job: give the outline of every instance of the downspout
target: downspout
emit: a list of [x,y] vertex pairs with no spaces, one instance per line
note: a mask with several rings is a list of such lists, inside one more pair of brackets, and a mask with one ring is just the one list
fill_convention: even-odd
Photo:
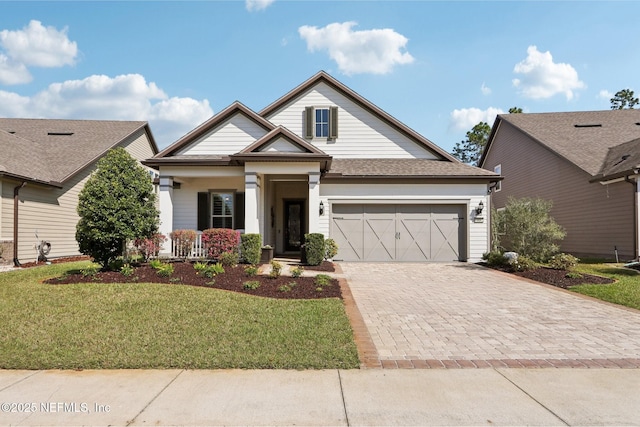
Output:
[[19,185],[14,188],[14,204],[13,227],[13,251],[14,259],[13,257],[14,266],[20,267],[21,265],[18,259],[18,215],[19,197],[19,193],[20,189],[27,185],[26,180]]
[[[640,256],[640,248],[639,250],[640,242],[640,238],[638,235],[638,219],[639,215],[638,210],[638,187],[639,183],[637,179],[635,180],[631,180],[628,175],[623,179],[634,186],[634,217],[633,224],[634,232],[633,230],[634,242],[634,259],[638,260]],[[636,169],[635,168],[633,177],[637,175],[640,170]]]

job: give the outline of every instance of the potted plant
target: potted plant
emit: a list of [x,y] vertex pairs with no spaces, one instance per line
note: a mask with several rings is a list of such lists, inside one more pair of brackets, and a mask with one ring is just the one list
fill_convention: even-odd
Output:
[[261,256],[260,263],[262,264],[266,264],[270,263],[273,258],[273,247],[269,245],[263,245],[261,249]]

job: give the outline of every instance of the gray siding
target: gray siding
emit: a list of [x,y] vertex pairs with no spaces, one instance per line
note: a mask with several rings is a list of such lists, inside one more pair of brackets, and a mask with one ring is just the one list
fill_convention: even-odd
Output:
[[561,250],[581,256],[613,257],[616,245],[621,256],[625,259],[631,259],[634,255],[634,187],[626,182],[620,182],[606,186],[596,183],[590,183],[590,175],[535,141],[508,123],[503,120],[487,155],[483,167],[491,171],[496,165],[501,164],[504,178],[501,190],[492,194],[493,207],[498,208],[504,207],[508,198],[537,197],[553,201],[554,205],[551,213],[555,220],[565,228],[567,236],[561,243]]

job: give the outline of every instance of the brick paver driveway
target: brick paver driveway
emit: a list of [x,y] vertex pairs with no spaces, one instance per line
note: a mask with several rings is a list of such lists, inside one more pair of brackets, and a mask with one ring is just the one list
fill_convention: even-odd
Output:
[[436,363],[447,367],[514,366],[640,367],[640,312],[617,307],[554,288],[537,284],[472,264],[410,263],[338,263],[343,271],[383,367],[428,367]]

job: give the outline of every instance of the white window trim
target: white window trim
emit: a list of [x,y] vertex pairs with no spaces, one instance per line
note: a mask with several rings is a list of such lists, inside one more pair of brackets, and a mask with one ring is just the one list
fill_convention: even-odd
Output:
[[[209,219],[210,227],[214,228],[214,218],[231,218],[231,225],[230,229],[235,229],[235,220],[236,198],[236,190],[209,190],[210,196],[210,217]],[[232,199],[231,207],[231,211],[230,215],[215,215],[214,210],[214,195],[225,195],[227,194],[231,195]]]

